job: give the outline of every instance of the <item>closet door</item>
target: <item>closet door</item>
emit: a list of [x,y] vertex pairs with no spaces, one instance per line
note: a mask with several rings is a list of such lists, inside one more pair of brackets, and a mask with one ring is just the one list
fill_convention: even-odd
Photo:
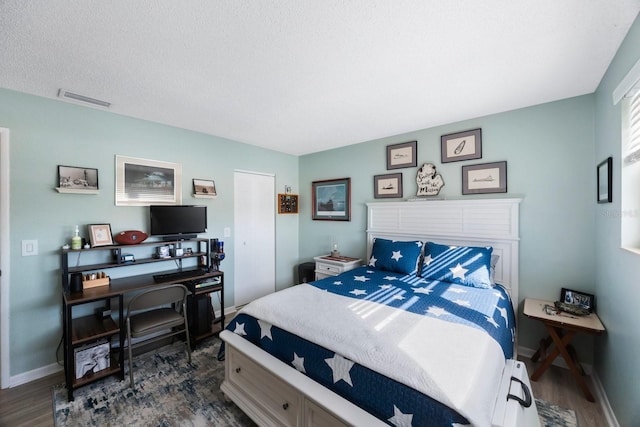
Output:
[[234,246],[234,302],[236,307],[240,307],[260,297],[275,291],[275,176],[254,172],[234,171],[234,227],[235,231]]

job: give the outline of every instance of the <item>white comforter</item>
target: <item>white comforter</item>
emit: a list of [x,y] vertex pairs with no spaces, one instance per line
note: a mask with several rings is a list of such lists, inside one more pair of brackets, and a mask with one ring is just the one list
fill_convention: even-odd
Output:
[[244,307],[241,311],[318,344],[351,360],[405,384],[429,396],[454,409],[464,416],[475,426],[489,426],[502,373],[505,363],[501,348],[493,339],[478,329],[437,319],[422,316],[370,302],[361,301],[323,291],[306,284],[301,284],[259,299]]

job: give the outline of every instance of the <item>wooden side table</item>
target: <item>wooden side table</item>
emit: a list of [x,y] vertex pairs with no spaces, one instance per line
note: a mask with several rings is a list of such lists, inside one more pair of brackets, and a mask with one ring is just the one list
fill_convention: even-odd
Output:
[[346,271],[348,271],[360,266],[361,259],[339,256],[334,256],[328,255],[326,256],[321,256],[313,257],[316,263],[315,268],[315,280],[319,280],[328,277],[337,275]]
[[[558,355],[562,355],[580,388],[588,401],[594,402],[595,400],[584,378],[584,371],[578,360],[575,351],[569,343],[575,335],[580,332],[595,335],[599,335],[604,332],[605,328],[596,314],[592,313],[587,316],[576,316],[561,312],[556,312],[553,302],[526,298],[524,304],[524,315],[532,319],[542,322],[549,333],[549,337],[541,341],[541,346],[532,357],[532,361],[537,362],[540,357],[546,355],[542,363],[531,376],[531,381],[537,381],[553,362]],[[552,342],[555,346],[550,353],[546,354],[546,349]],[[554,310],[545,310],[545,306],[551,306]]]

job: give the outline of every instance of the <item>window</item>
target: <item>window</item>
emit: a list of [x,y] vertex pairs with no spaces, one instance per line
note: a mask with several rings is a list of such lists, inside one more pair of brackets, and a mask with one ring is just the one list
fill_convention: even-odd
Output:
[[640,60],[629,73],[614,92],[614,103],[622,100],[621,159],[621,247],[640,254],[640,124]]

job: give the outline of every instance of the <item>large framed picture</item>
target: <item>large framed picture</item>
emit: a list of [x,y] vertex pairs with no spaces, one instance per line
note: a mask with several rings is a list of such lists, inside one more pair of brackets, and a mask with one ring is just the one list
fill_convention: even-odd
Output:
[[182,168],[181,164],[176,163],[143,159],[116,155],[116,179],[115,204],[123,206],[172,205],[180,205],[182,200]]
[[444,163],[476,159],[482,158],[482,133],[480,128],[462,132],[454,133],[441,136],[441,162]]
[[402,173],[394,173],[396,174],[374,175],[374,198],[399,198],[403,197]]
[[94,193],[99,189],[98,182],[98,169],[93,168],[70,166],[58,165],[58,186],[57,188],[59,192],[71,192],[80,193],[84,192],[89,193]]
[[575,305],[583,308],[591,312],[595,311],[595,296],[591,294],[586,293],[565,288],[561,288],[560,301],[564,303],[569,304]]
[[507,161],[496,162],[465,166],[462,167],[462,195],[476,194],[497,193],[507,193]]
[[90,238],[91,247],[106,246],[113,245],[113,240],[111,231],[110,224],[94,224],[88,226]]
[[395,144],[387,146],[387,170],[417,166],[417,140],[405,143]]
[[597,203],[612,203],[612,157],[608,157],[598,165],[597,170]]
[[312,182],[312,220],[350,221],[350,178],[342,178],[340,179],[317,181]]

